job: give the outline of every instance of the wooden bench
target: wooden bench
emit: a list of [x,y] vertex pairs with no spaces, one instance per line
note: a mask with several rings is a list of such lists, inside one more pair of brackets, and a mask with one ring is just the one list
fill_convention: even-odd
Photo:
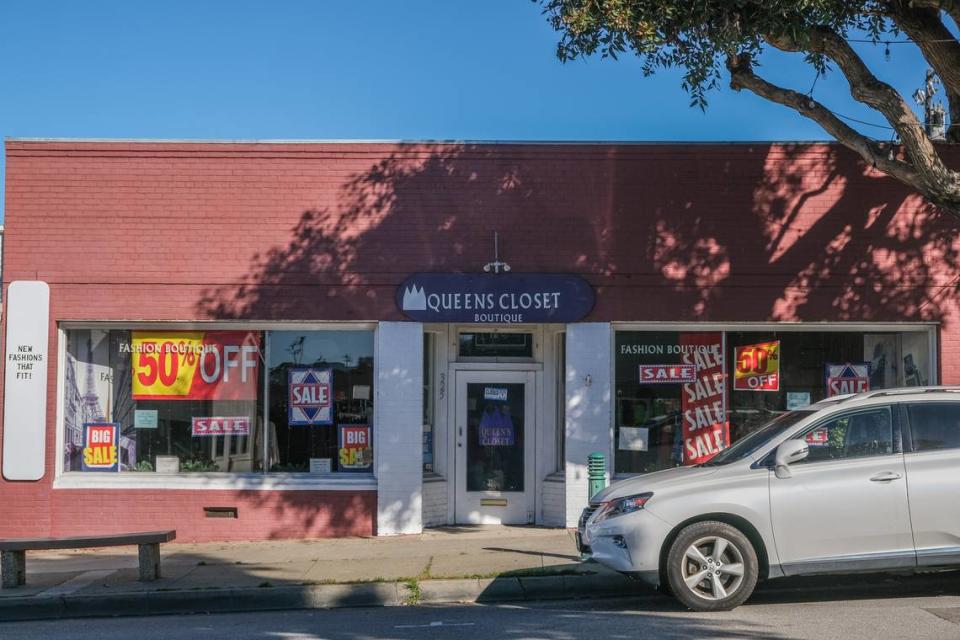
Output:
[[0,573],[2,573],[2,588],[14,588],[26,583],[25,553],[29,550],[45,550],[138,545],[139,549],[139,581],[151,581],[161,577],[159,544],[175,540],[176,530],[161,531],[93,536],[85,536],[50,538],[34,538],[0,539]]

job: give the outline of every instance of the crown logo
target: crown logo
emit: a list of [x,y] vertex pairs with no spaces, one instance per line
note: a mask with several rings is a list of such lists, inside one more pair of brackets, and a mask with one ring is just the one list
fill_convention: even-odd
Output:
[[402,311],[423,311],[427,310],[426,297],[423,287],[414,286],[405,288],[402,303]]

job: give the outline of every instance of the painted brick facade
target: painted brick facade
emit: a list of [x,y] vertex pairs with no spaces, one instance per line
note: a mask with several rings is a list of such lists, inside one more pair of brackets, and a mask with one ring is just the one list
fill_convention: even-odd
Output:
[[[588,322],[636,321],[939,322],[940,381],[960,383],[960,331],[957,327],[958,244],[953,226],[925,209],[920,199],[835,145],[747,144],[672,145],[530,144],[180,143],[8,141],[3,286],[14,280],[45,280],[51,287],[50,356],[58,352],[56,325],[64,320],[401,320],[393,302],[396,284],[418,271],[475,271],[492,257],[492,232],[499,231],[501,254],[517,272],[573,272],[583,275],[597,289],[597,304]],[[298,507],[279,511],[274,492],[161,491],[142,501],[134,491],[54,489],[57,367],[49,367],[47,473],[40,483],[0,483],[5,518],[0,523],[0,536],[83,532],[93,512],[108,514],[115,503],[128,522],[161,524],[152,516],[173,512],[183,539],[373,534],[377,517],[377,492],[280,492]],[[202,505],[239,507],[239,521],[203,520]]]

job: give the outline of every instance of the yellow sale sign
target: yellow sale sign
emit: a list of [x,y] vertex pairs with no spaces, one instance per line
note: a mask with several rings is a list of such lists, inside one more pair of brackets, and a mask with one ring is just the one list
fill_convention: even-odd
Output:
[[752,345],[739,346],[735,348],[734,390],[773,391],[779,391],[780,353],[780,340]]
[[127,348],[131,353],[132,391],[134,400],[168,400],[179,399],[202,400],[248,400],[257,398],[260,351],[260,338],[257,332],[232,331],[182,332],[178,331],[158,332],[147,331],[139,332],[135,331]]

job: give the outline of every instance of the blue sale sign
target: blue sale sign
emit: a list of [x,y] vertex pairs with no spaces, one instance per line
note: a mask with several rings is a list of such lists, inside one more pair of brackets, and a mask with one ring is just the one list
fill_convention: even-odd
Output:
[[420,273],[410,277],[397,289],[396,300],[398,308],[409,318],[423,322],[520,323],[566,323],[581,320],[594,308],[595,296],[592,288],[582,277],[565,274],[460,274]]

